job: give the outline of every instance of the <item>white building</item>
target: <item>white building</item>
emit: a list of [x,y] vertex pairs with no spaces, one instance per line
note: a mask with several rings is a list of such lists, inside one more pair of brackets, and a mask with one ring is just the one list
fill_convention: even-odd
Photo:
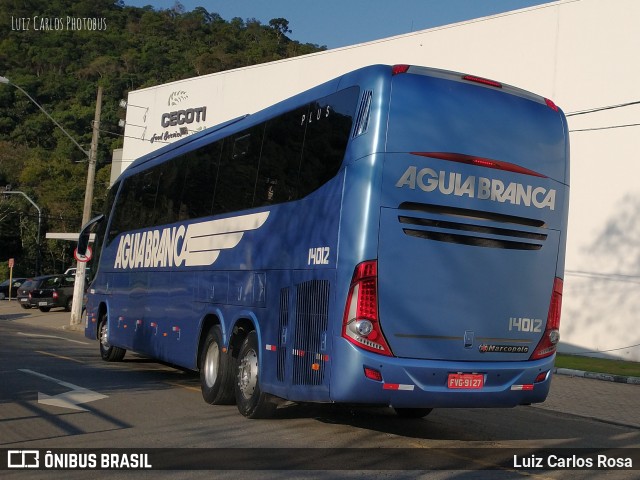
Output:
[[640,3],[636,0],[563,0],[543,5],[281,61],[183,80],[129,93],[122,162],[114,162],[112,178],[136,158],[182,136],[247,113],[251,113],[353,69],[370,64],[415,64],[470,73],[518,86],[554,100],[568,114],[572,156],[570,220],[563,307],[561,352],[597,352],[640,362],[640,190],[636,175],[640,176],[640,103],[583,114],[576,113],[600,107],[611,107],[640,101],[640,62],[636,56],[640,48]]

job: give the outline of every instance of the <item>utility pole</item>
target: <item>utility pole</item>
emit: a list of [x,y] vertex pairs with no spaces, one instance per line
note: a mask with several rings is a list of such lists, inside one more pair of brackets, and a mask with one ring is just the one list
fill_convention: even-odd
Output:
[[[98,89],[92,139],[89,157],[87,179],[82,220],[82,227],[90,220],[93,197],[95,173],[99,135],[102,97],[102,86],[98,85]],[[71,328],[76,328],[80,325],[81,321],[86,272],[86,262],[76,262],[76,278],[74,286],[72,309],[70,322]]]

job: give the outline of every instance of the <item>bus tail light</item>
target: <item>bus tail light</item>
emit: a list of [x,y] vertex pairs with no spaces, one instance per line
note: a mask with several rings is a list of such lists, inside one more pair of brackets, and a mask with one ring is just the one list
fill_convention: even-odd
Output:
[[396,75],[404,73],[407,73],[410,67],[410,65],[402,64],[398,64],[393,66],[392,67],[392,75]]
[[477,83],[484,85],[493,87],[498,88],[502,88],[502,84],[499,82],[481,77],[476,76],[472,75],[465,75],[461,78],[464,80]]
[[557,112],[558,110],[559,112],[559,107],[550,99],[545,98],[545,102],[548,107]]
[[545,175],[513,163],[465,154],[449,152],[411,152],[412,155],[438,159],[471,165],[481,167],[489,168],[538,177],[547,178]]
[[556,277],[554,281],[553,289],[549,309],[547,323],[542,338],[531,356],[529,360],[535,360],[547,357],[555,353],[557,348],[557,344],[559,340],[559,331],[561,312],[563,285],[563,280]]
[[391,356],[391,351],[385,339],[380,326],[378,316],[377,285],[377,261],[366,261],[356,266],[348,294],[343,321],[342,336],[357,346],[366,350],[384,355]]

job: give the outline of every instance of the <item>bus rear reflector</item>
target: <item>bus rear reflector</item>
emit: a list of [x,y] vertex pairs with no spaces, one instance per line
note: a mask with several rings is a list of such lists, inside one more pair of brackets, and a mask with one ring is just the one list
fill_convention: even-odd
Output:
[[365,377],[375,381],[382,381],[382,374],[377,370],[368,367],[364,367],[364,369]]
[[412,155],[427,157],[467,164],[477,166],[507,171],[522,174],[544,178],[548,178],[545,175],[512,163],[475,156],[457,153],[445,152],[411,152]]
[[498,88],[502,88],[502,84],[496,81],[472,75],[465,75],[461,78],[464,80],[472,82],[479,83],[484,85],[493,87]]
[[356,266],[348,293],[343,322],[342,336],[355,345],[369,351],[388,356],[393,355],[386,341],[380,326],[378,316],[377,285],[377,261],[365,261]]
[[537,375],[536,379],[534,380],[534,384],[537,383],[539,383],[547,380],[549,376],[550,371],[546,371]]
[[557,348],[557,344],[559,341],[559,331],[561,312],[563,285],[563,280],[556,277],[554,281],[553,289],[549,309],[547,322],[545,330],[541,339],[529,360],[535,360],[547,357],[555,353]]

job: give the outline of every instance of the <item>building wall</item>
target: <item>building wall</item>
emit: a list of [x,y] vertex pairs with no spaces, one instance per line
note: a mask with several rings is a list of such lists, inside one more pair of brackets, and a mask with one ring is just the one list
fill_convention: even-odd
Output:
[[[637,159],[640,151],[640,126],[609,128],[613,126],[640,123],[640,104],[580,115],[571,113],[594,108],[621,104],[640,100],[640,62],[634,60],[640,43],[640,3],[636,0],[564,0],[544,5],[282,61],[179,81],[130,93],[122,166],[172,140],[164,137],[179,134],[181,127],[193,132],[262,108],[358,67],[378,63],[392,64],[407,63],[471,73],[518,86],[552,99],[568,114],[572,156],[571,199],[562,327],[562,350],[615,356],[640,361],[640,329],[637,324],[640,307],[640,190],[636,177],[640,172]],[[163,114],[181,111],[174,120],[192,119],[191,123],[162,127]],[[199,122],[196,110],[206,106],[206,117],[200,110]],[[165,116],[165,123],[173,117]]]

